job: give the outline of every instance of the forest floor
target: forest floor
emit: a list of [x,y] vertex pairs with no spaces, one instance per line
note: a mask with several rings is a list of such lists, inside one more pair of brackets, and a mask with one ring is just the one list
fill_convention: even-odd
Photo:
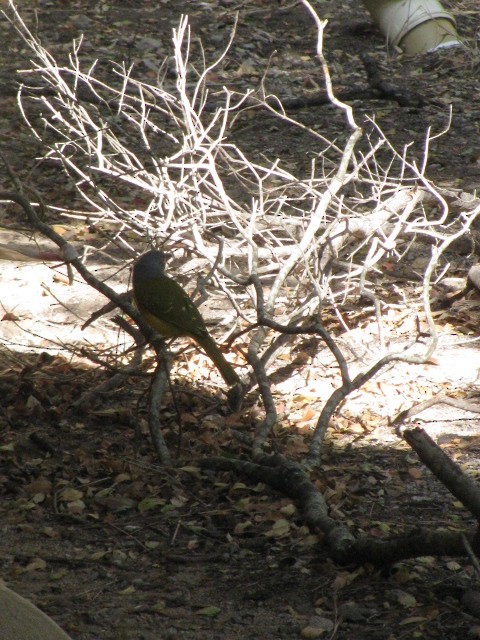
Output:
[[[103,348],[119,341],[117,326],[103,319],[82,332],[80,326],[103,301],[82,282],[68,283],[64,267],[3,261],[0,267],[3,314],[0,360],[0,560],[4,581],[50,614],[76,640],[218,640],[314,637],[365,640],[480,637],[480,622],[461,609],[460,596],[479,582],[471,561],[425,557],[401,563],[385,573],[368,566],[336,567],[319,539],[303,526],[289,500],[260,485],[198,468],[197,459],[213,455],[240,456],[248,450],[233,432],[251,433],[260,408],[252,401],[242,414],[225,415],[216,374],[198,351],[179,361],[175,370],[175,388],[183,424],[180,446],[181,469],[159,468],[150,443],[144,407],[149,376],[140,374],[81,413],[76,402],[89,390],[109,378],[107,373],[81,356],[81,346]],[[420,527],[474,527],[465,510],[425,468],[387,424],[398,411],[440,392],[457,397],[478,397],[480,298],[474,292],[435,316],[440,335],[439,349],[428,364],[391,367],[348,400],[335,418],[314,480],[327,498],[331,511],[355,530],[380,537]],[[324,85],[315,52],[316,28],[299,2],[207,0],[203,2],[74,2],[25,0],[20,10],[25,21],[52,53],[65,59],[73,39],[85,33],[80,56],[86,64],[98,57],[133,62],[136,74],[154,83],[159,63],[170,53],[171,35],[182,14],[188,14],[193,35],[202,39],[208,59],[227,44],[238,11],[236,35],[225,66],[217,72],[218,89],[227,84],[239,90],[258,87],[263,77],[269,91],[286,99],[310,96]],[[422,96],[421,106],[378,99],[351,100],[359,123],[372,116],[398,150],[408,144],[421,162],[427,128],[447,133],[431,142],[427,176],[438,185],[474,195],[480,179],[478,12],[476,0],[461,0],[452,7],[466,46],[413,57],[390,52],[361,4],[344,1],[317,5],[322,18],[329,18],[324,47],[336,91],[369,88],[359,53],[369,53],[390,83],[412,96]],[[75,208],[75,193],[57,165],[36,163],[41,151],[21,119],[11,78],[16,69],[28,67],[26,47],[6,20],[0,21],[0,62],[4,94],[0,116],[1,151],[22,180],[35,186],[47,204]],[[273,376],[282,418],[275,432],[275,448],[301,458],[322,403],[338,382],[337,373],[325,363],[326,352],[310,339],[297,342]],[[238,119],[229,136],[248,153],[280,158],[285,165],[307,170],[316,148],[311,138],[297,128],[279,136],[267,113],[256,110],[253,117]],[[419,422],[473,478],[479,475],[480,429],[476,415],[438,406],[419,416]],[[342,116],[330,105],[296,107],[294,117],[333,139],[342,129]],[[463,278],[477,258],[467,240],[447,255],[451,275]],[[366,344],[375,332],[375,318],[359,315],[358,325],[346,339]],[[18,209],[8,206],[2,214],[1,244],[18,230]],[[164,414],[169,445],[177,447],[176,411],[169,404]],[[425,247],[401,268],[413,273],[425,263]],[[413,330],[392,312],[388,320],[400,334]],[[118,271],[114,283],[119,292],[126,289],[128,272]],[[98,256],[97,272],[117,270]],[[0,180],[1,191],[13,188],[5,174]],[[88,228],[76,240],[90,242]]]

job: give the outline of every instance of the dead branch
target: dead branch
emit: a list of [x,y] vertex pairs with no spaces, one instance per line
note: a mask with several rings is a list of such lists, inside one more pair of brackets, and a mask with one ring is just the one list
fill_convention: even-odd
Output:
[[403,433],[403,437],[414,450],[422,461],[449,490],[455,496],[459,499],[470,512],[474,515],[477,520],[480,520],[480,488],[477,483],[464,474],[459,466],[451,460],[424,430],[420,428],[405,429]]
[[422,402],[418,403],[407,409],[400,412],[393,420],[391,424],[397,428],[397,432],[400,436],[403,433],[401,429],[402,424],[408,419],[416,415],[437,404],[443,404],[475,413],[480,413],[480,407],[477,405],[461,399],[448,397],[441,393]]
[[356,538],[349,529],[329,516],[327,506],[323,497],[299,464],[288,460],[279,455],[267,456],[259,456],[255,462],[223,458],[208,458],[200,461],[200,467],[224,471],[230,471],[246,477],[255,482],[261,481],[293,500],[301,515],[302,519],[312,532],[322,534],[333,558],[340,564],[359,564],[367,562],[379,567],[388,567],[398,561],[428,555],[439,556],[464,557],[468,555],[465,539],[476,553],[480,553],[480,540],[475,532],[437,530],[439,531],[415,530],[401,536],[380,540],[365,536]]
[[368,562],[378,566],[388,567],[395,563],[406,559],[425,556],[431,556],[440,557],[444,556],[457,557],[466,557],[467,553],[465,548],[464,539],[465,537],[478,554],[480,550],[479,541],[475,532],[451,531],[442,530],[430,531],[424,529],[413,531],[408,534],[401,536],[396,539],[376,540],[369,537],[359,538],[343,557],[343,562]]
[[153,445],[158,456],[160,463],[167,466],[171,464],[171,457],[161,430],[161,408],[164,394],[169,385],[169,373],[165,348],[166,347],[162,346],[163,356],[158,362],[156,370],[153,377],[150,389],[149,400],[148,423]]
[[209,458],[200,461],[201,467],[227,471],[232,471],[246,475],[253,480],[267,483],[271,487],[292,499],[301,513],[305,522],[313,532],[322,533],[325,537],[333,556],[340,559],[355,538],[347,528],[339,524],[328,515],[328,508],[323,497],[310,480],[305,472],[298,463],[286,459],[279,455],[269,456],[260,453],[256,462],[218,458]]
[[[255,326],[247,349],[266,415],[257,427],[252,449],[254,461],[215,459],[201,463],[220,470],[233,470],[264,482],[293,499],[310,528],[324,535],[333,557],[341,561],[371,562],[382,565],[404,558],[425,554],[458,555],[465,553],[465,538],[475,553],[479,545],[473,533],[417,532],[392,540],[356,539],[349,528],[331,518],[326,502],[302,465],[280,456],[267,457],[262,451],[278,416],[266,368],[272,349],[271,335],[316,334],[334,357],[340,382],[321,409],[306,462],[311,467],[317,466],[325,432],[339,405],[388,364],[398,361],[423,364],[436,348],[436,330],[430,311],[430,284],[447,246],[467,232],[480,213],[480,206],[466,208],[450,222],[448,202],[425,175],[431,134],[426,137],[423,165],[419,167],[406,150],[396,151],[376,124],[364,150],[358,151],[363,133],[355,120],[352,108],[334,94],[330,71],[323,52],[323,35],[326,23],[321,21],[307,0],[302,0],[317,26],[317,53],[330,103],[344,114],[348,136],[342,147],[287,115],[279,100],[266,95],[263,103],[278,125],[296,126],[309,134],[319,147],[309,175],[297,175],[283,167],[279,159],[253,160],[227,138],[232,121],[246,109],[250,92],[240,95],[225,87],[222,105],[211,111],[206,108],[209,67],[192,80],[188,56],[192,45],[187,18],[183,18],[173,36],[176,82],[153,85],[133,77],[133,70],[113,63],[110,80],[96,78],[91,68],[83,72],[78,45],[74,45],[68,65],[60,66],[27,28],[11,3],[12,21],[32,53],[32,66],[22,76],[49,90],[36,93],[20,92],[19,101],[27,127],[45,146],[45,157],[58,163],[76,186],[86,209],[79,213],[57,209],[55,213],[87,219],[96,226],[106,219],[118,229],[115,238],[133,256],[132,237],[144,242],[154,240],[183,254],[190,253],[212,265],[220,290],[233,302],[238,316]],[[420,236],[431,244],[431,258],[421,277],[422,290],[415,299],[415,312],[421,307],[428,326],[427,345],[418,344],[414,335],[392,351],[385,352],[381,336],[369,362],[362,362],[363,370],[354,377],[333,334],[320,321],[326,305],[335,311],[343,329],[349,328],[342,315],[343,302],[358,302],[358,295],[366,292],[378,310],[382,301],[378,285],[368,277],[386,256],[400,262]],[[71,245],[40,220],[28,201],[19,194],[5,193],[4,198],[21,204],[34,228],[53,240],[83,279],[133,318],[149,341],[153,334],[128,302],[90,274]],[[480,505],[473,488],[428,440],[411,432],[411,444],[438,475],[478,516]],[[167,383],[163,373],[155,378],[149,412],[151,435],[163,463],[171,461],[161,432],[160,405]],[[133,191],[142,194],[144,201],[139,207],[127,197]],[[95,97],[95,110],[82,100],[82,90]],[[377,156],[380,148],[392,155],[384,167]]]

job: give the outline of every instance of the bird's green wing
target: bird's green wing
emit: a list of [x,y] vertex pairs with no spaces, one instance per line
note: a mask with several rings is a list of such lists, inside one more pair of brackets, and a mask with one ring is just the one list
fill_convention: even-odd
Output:
[[135,287],[135,298],[140,311],[145,316],[147,321],[161,334],[168,337],[178,337],[185,336],[201,338],[208,334],[202,316],[197,308],[180,285],[174,280],[166,276],[150,279],[145,279]]

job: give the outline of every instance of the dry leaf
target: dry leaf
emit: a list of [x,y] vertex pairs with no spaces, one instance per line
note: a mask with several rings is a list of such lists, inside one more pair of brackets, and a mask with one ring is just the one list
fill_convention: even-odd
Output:
[[416,467],[414,468],[410,468],[408,469],[408,473],[413,479],[418,480],[422,478],[423,473],[421,468]]
[[65,502],[72,502],[81,498],[84,496],[84,492],[78,490],[70,487],[67,487],[61,491],[58,497],[59,500]]
[[27,572],[31,572],[39,570],[43,570],[46,569],[47,565],[46,561],[40,558],[36,558],[29,562],[26,568]]

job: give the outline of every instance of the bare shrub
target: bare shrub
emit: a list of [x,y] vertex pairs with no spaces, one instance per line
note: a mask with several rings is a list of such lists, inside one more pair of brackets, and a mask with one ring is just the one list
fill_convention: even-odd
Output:
[[[23,71],[18,104],[31,131],[44,145],[45,157],[58,163],[75,186],[83,204],[83,210],[51,209],[67,217],[88,220],[91,225],[108,226],[109,234],[102,251],[112,242],[134,256],[141,245],[154,243],[183,255],[185,271],[209,266],[209,276],[202,284],[217,287],[229,301],[232,311],[225,321],[230,332],[250,326],[246,355],[251,368],[243,381],[246,390],[257,386],[265,410],[252,446],[254,463],[216,461],[217,468],[237,468],[288,493],[302,505],[307,522],[327,533],[340,556],[349,547],[345,557],[378,557],[378,547],[351,547],[352,535],[329,518],[325,504],[300,467],[277,457],[267,459],[262,452],[278,415],[267,372],[275,366],[276,355],[294,335],[313,335],[338,370],[338,386],[323,402],[306,461],[310,468],[318,463],[323,437],[337,406],[385,366],[396,361],[425,362],[436,348],[436,332],[430,309],[430,284],[449,268],[442,257],[447,246],[467,232],[480,212],[479,206],[451,211],[449,197],[428,180],[426,170],[430,142],[435,136],[428,132],[421,165],[409,156],[409,149],[396,150],[373,120],[365,124],[366,134],[357,123],[352,108],[335,97],[323,49],[324,24],[304,0],[318,28],[317,52],[330,102],[345,118],[343,142],[330,140],[287,114],[279,98],[262,91],[238,93],[225,86],[220,96],[211,94],[208,75],[228,57],[228,48],[215,62],[198,69],[191,53],[194,46],[186,16],[173,35],[173,55],[160,69],[155,85],[136,78],[135,69],[120,63],[82,68],[80,42],[75,44],[67,64],[60,65],[27,28],[11,1],[9,18],[32,52],[32,67]],[[318,146],[307,176],[286,169],[281,158],[252,158],[228,138],[231,129],[247,110],[268,110],[277,123],[279,136],[284,127],[301,127]],[[393,293],[377,278],[386,259],[399,265],[419,243],[430,248],[416,286]],[[360,302],[377,318],[378,334],[367,342],[349,341],[349,312]],[[406,316],[425,320],[426,332],[395,336],[382,319],[392,305]],[[86,280],[121,306],[104,285],[100,288],[77,257],[66,257]],[[162,461],[170,461],[159,429],[150,425]],[[55,241],[59,241],[33,213],[29,220]],[[406,557],[412,550],[395,547],[388,558]],[[162,379],[152,406],[158,407],[166,384]],[[336,327],[326,329],[325,315],[336,318]],[[424,539],[418,541],[418,552],[424,551]],[[166,72],[174,62],[174,79]],[[344,333],[342,348],[337,337]],[[454,549],[463,543],[455,538]]]

